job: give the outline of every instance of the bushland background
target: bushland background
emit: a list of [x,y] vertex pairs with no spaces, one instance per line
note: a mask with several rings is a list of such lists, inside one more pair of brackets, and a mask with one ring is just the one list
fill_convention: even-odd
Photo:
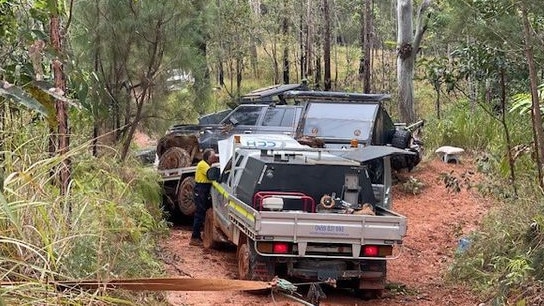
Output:
[[0,160],[1,164],[0,229],[0,274],[3,281],[25,281],[24,285],[0,288],[0,299],[7,303],[111,303],[161,300],[160,294],[131,295],[123,292],[53,292],[47,281],[67,279],[154,276],[164,274],[156,249],[158,239],[169,231],[160,208],[160,188],[156,174],[133,158],[133,137],[138,130],[157,138],[173,123],[195,123],[198,116],[235,105],[238,97],[248,91],[273,84],[307,81],[313,89],[393,94],[386,106],[398,121],[426,120],[423,138],[429,157],[436,147],[447,144],[465,148],[488,179],[477,187],[480,194],[496,201],[485,220],[471,235],[471,248],[451,264],[449,279],[471,286],[475,293],[496,304],[527,301],[532,292],[542,291],[544,248],[542,201],[544,146],[541,114],[544,37],[543,7],[535,0],[475,0],[451,1],[291,0],[287,1],[247,0],[103,1],[26,0],[0,1]]

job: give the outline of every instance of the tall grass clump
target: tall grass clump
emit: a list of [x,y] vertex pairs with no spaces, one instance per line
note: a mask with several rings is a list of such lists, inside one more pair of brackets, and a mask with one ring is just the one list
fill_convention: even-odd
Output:
[[119,164],[111,157],[93,158],[86,144],[71,149],[68,155],[72,162],[72,182],[67,195],[61,196],[55,176],[61,163],[61,157],[47,157],[47,153],[36,148],[45,147],[46,136],[25,139],[29,134],[25,133],[4,140],[12,148],[3,152],[3,187],[0,196],[0,270],[1,280],[12,284],[0,286],[0,304],[15,305],[98,304],[137,304],[144,296],[120,292],[90,291],[55,291],[54,281],[88,279],[105,280],[128,277],[149,277],[161,275],[164,270],[155,255],[158,238],[167,231],[161,213],[158,179],[153,171],[138,167],[137,162]]
[[472,112],[469,104],[464,102],[460,102],[451,106],[443,112],[440,120],[435,117],[426,118],[424,142],[426,147],[433,152],[436,148],[446,145],[459,147],[476,151],[485,150],[489,145],[498,141],[502,142],[502,137],[500,122],[489,115],[489,114],[477,107]]

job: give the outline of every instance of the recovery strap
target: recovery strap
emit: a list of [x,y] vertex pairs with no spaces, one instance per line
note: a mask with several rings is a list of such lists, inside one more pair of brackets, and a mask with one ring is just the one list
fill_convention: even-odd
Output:
[[[260,290],[271,289],[275,286],[274,282],[251,281],[245,280],[219,279],[203,279],[181,278],[142,278],[138,279],[95,280],[54,281],[48,282],[60,290],[79,289],[96,289],[100,288],[113,289],[121,289],[137,291],[256,291]],[[0,286],[4,287],[8,286],[20,285],[24,282],[0,282]]]

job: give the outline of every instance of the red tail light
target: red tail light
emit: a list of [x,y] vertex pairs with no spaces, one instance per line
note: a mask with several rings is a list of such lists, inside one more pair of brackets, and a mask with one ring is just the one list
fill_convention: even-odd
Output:
[[363,249],[363,255],[369,257],[373,257],[378,256],[379,252],[379,248],[378,246],[370,245],[365,245]]
[[289,247],[288,243],[278,242],[277,242],[273,244],[273,253],[285,254],[288,253],[289,249]]

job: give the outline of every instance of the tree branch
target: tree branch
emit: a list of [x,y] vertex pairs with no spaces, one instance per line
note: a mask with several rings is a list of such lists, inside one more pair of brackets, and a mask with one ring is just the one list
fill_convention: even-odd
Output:
[[432,0],[424,0],[421,4],[418,10],[417,19],[416,33],[414,38],[412,51],[415,56],[419,50],[420,46],[423,36],[426,31],[428,27],[429,17],[430,14],[426,16],[424,14],[426,10],[430,7]]

